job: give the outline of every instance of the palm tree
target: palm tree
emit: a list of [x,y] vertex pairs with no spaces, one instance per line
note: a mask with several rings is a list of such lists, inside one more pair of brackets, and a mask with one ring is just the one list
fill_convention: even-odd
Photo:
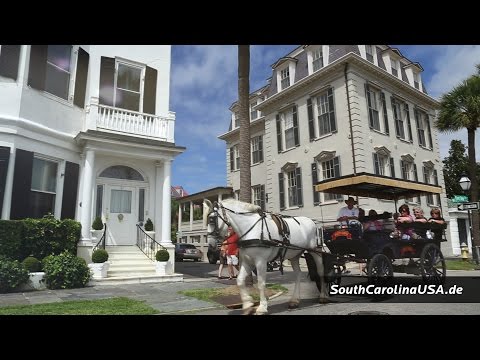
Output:
[[250,130],[249,107],[249,84],[250,62],[250,49],[249,45],[238,45],[238,109],[240,129],[239,149],[240,163],[240,189],[239,200],[250,203],[251,201],[251,195],[250,142]]
[[[440,100],[440,110],[438,118],[435,125],[440,132],[454,132],[466,128],[468,136],[468,142],[469,176],[471,180],[470,199],[473,203],[478,201],[478,180],[476,174],[476,170],[477,166],[476,162],[475,139],[476,130],[480,124],[480,65],[477,65],[478,73],[471,76],[449,92],[443,95]],[[479,215],[477,211],[472,211],[472,246],[476,246],[473,255],[478,265],[478,253],[480,245],[480,228]]]

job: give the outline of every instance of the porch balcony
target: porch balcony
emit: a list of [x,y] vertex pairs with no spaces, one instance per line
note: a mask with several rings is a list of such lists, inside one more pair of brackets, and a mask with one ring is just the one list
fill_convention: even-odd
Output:
[[174,135],[175,113],[170,111],[167,117],[137,112],[110,106],[98,104],[98,98],[91,98],[90,104],[88,105],[86,111],[86,130],[97,130],[115,133],[118,133],[164,141],[174,143]]

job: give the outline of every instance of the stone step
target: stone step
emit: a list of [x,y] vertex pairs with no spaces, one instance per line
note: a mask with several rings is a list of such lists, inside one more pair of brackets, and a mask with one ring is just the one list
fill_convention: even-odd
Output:
[[108,272],[108,274],[109,274],[115,271],[132,272],[137,271],[135,272],[151,271],[155,271],[155,265],[151,264],[143,265],[143,264],[131,266],[126,266],[122,264],[116,266],[110,265]]
[[172,282],[184,282],[183,275],[177,273],[170,275],[126,275],[110,276],[106,278],[91,280],[88,284],[97,286],[100,285],[113,285],[130,284],[149,283]]

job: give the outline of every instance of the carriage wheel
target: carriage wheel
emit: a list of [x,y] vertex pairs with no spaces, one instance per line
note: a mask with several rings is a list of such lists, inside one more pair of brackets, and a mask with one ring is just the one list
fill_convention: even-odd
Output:
[[445,282],[446,274],[446,266],[445,262],[444,257],[440,249],[437,245],[433,243],[428,243],[423,249],[421,253],[420,262],[420,266],[422,277],[425,282],[437,284],[442,284]]
[[372,258],[368,263],[368,282],[377,285],[384,285],[393,279],[393,268],[391,260],[387,256],[383,254],[375,254]]

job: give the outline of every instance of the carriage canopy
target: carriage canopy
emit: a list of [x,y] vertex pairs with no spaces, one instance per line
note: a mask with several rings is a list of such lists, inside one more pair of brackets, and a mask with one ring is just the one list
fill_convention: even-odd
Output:
[[328,193],[332,193],[368,197],[381,199],[394,200],[413,197],[430,194],[442,194],[442,189],[440,186],[427,184],[418,182],[388,177],[366,173],[359,173],[352,175],[343,176],[338,178],[330,179],[319,182],[315,185],[315,191]]

